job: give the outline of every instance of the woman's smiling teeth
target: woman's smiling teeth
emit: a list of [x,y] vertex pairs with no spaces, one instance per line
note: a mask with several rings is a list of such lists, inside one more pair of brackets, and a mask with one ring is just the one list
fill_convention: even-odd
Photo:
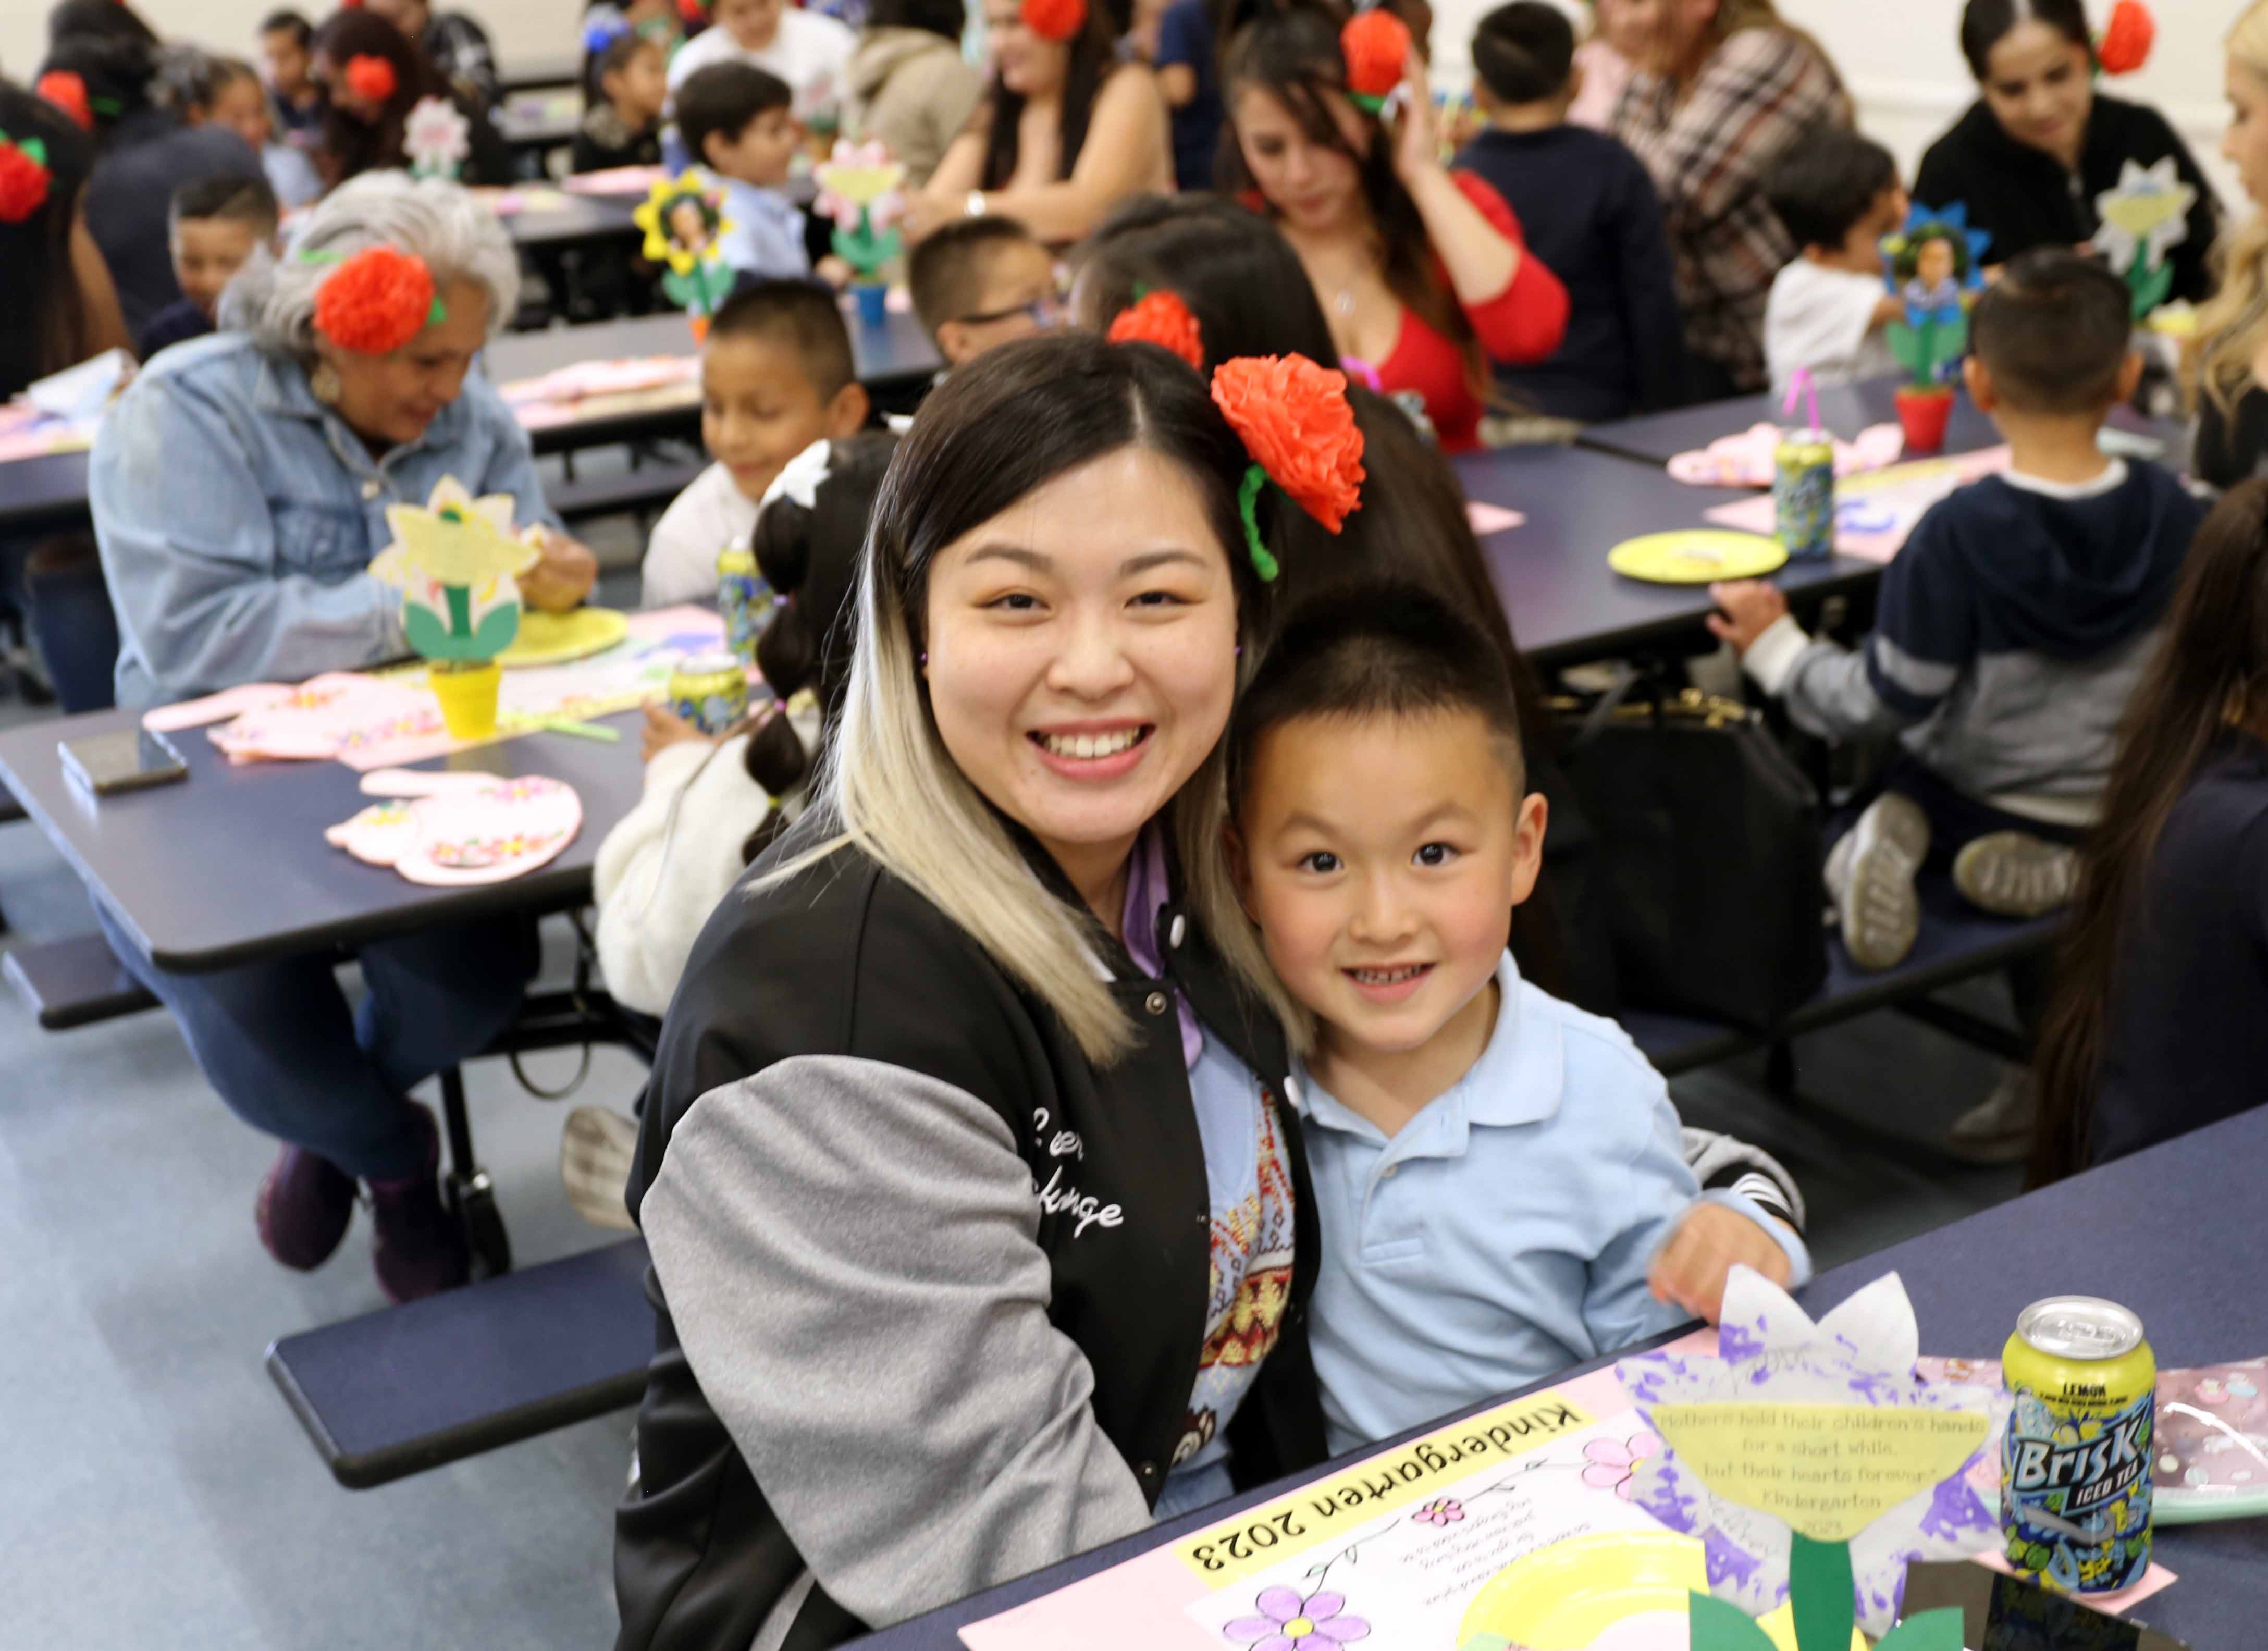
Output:
[[1073,759],[1097,759],[1118,755],[1132,748],[1148,734],[1150,729],[1145,725],[1105,733],[1056,735],[1040,730],[1030,736],[1052,755]]
[[1351,969],[1345,971],[1361,984],[1374,986],[1388,986],[1403,984],[1415,978],[1430,969],[1432,964],[1415,963],[1384,969]]

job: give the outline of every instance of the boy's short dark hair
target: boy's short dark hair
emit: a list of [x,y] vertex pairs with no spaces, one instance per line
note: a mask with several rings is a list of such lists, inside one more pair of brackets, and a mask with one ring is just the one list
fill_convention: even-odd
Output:
[[1497,737],[1517,792],[1526,790],[1521,726],[1509,667],[1499,648],[1487,635],[1422,586],[1399,582],[1349,586],[1317,598],[1295,612],[1273,643],[1236,710],[1229,733],[1230,806],[1241,813],[1255,755],[1264,734],[1284,723],[1307,719],[1414,718],[1464,711],[1479,715]]
[[674,106],[681,137],[696,164],[706,165],[705,141],[710,135],[722,135],[729,143],[737,142],[751,122],[770,110],[792,107],[793,92],[786,82],[752,63],[734,61],[709,65],[688,76],[675,92]]
[[1768,203],[1799,247],[1838,247],[1884,192],[1897,186],[1897,165],[1888,149],[1856,133],[1822,122],[1799,136],[1768,170],[1764,182]]
[[2103,410],[2116,399],[2120,372],[2132,344],[2132,298],[2126,284],[2100,264],[2062,247],[2037,247],[2008,260],[1999,280],[1979,296],[1970,320],[1970,346],[1991,374],[1996,393],[2018,412],[2073,415]]
[[178,186],[169,200],[167,220],[169,228],[186,220],[228,220],[250,225],[261,240],[275,235],[280,217],[278,201],[268,181],[260,175],[244,173],[229,173],[194,178]]
[[313,34],[313,26],[306,17],[295,10],[285,8],[272,11],[264,18],[259,26],[258,33],[261,35],[276,33],[289,33],[303,50],[309,47]]
[[1014,219],[990,215],[949,222],[915,247],[909,262],[908,278],[916,314],[933,337],[945,322],[965,319],[976,307],[992,261],[999,250],[1010,245],[1040,245],[1027,229]]
[[762,337],[784,341],[793,349],[822,402],[828,402],[857,377],[850,335],[833,293],[814,282],[788,279],[745,279],[717,310],[706,332],[709,341],[727,337]]
[[1476,28],[1469,48],[1474,72],[1496,100],[1512,105],[1532,104],[1560,96],[1568,85],[1575,44],[1572,28],[1564,13],[1540,0],[1515,0],[1484,15]]

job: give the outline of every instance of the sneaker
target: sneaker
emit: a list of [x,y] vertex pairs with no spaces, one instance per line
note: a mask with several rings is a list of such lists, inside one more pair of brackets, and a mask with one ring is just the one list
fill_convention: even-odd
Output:
[[2013,1068],[2005,1072],[1989,1097],[1955,1120],[1940,1146],[1948,1154],[1970,1163],[1998,1165],[2022,1161],[2031,1155],[2036,1124],[2036,1103],[2030,1071]]
[[1929,850],[1930,829],[1926,816],[1915,802],[1895,792],[1885,792],[1865,810],[1849,833],[1831,850],[1824,875],[1836,901],[1844,941],[1855,965],[1875,971],[1895,966],[1909,953],[1919,932],[1919,905],[1914,880]]
[[302,1146],[285,1145],[259,1186],[255,1205],[255,1223],[261,1243],[277,1263],[298,1271],[312,1271],[327,1261],[341,1242],[350,1223],[356,1198],[356,1182],[330,1161]]
[[603,1228],[625,1232],[636,1230],[625,1206],[625,1190],[638,1132],[637,1120],[600,1107],[583,1106],[571,1110],[563,1130],[559,1175],[571,1205],[589,1223]]
[[1971,903],[1990,913],[2009,918],[2035,918],[2068,904],[2076,890],[2080,860],[2073,847],[2047,841],[2023,831],[2007,830],[1986,834],[1962,845],[1954,860],[1953,879],[1957,890]]
[[463,1285],[470,1278],[470,1252],[460,1221],[442,1201],[438,1183],[439,1148],[438,1128],[428,1108],[410,1102],[427,1145],[424,1172],[398,1180],[369,1182],[373,1232],[372,1263],[380,1286],[390,1301],[397,1305]]

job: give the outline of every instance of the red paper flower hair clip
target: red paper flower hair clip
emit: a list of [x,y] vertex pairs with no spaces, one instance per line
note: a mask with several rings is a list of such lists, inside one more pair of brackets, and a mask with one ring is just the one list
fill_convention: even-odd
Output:
[[1219,365],[1211,378],[1211,397],[1253,458],[1239,492],[1240,510],[1254,567],[1263,582],[1274,580],[1280,567],[1262,542],[1255,508],[1261,489],[1270,481],[1332,534],[1341,531],[1345,517],[1360,505],[1364,438],[1347,401],[1345,376],[1300,356],[1235,358]]
[[2142,0],[2117,0],[2096,46],[2096,60],[2102,70],[2108,75],[2121,76],[2141,69],[2146,62],[2154,41],[2154,18]]
[[14,141],[0,131],[0,223],[22,224],[44,205],[49,195],[52,174],[47,164],[44,143],[37,136]]
[[372,105],[383,106],[395,95],[399,83],[394,66],[386,58],[363,53],[350,58],[342,72],[345,87],[357,100]]
[[1381,6],[1359,12],[1344,26],[1340,37],[1350,99],[1370,114],[1376,114],[1403,79],[1412,43],[1410,30],[1396,15]]
[[[373,245],[342,260],[316,290],[313,322],[317,331],[342,350],[370,356],[388,354],[404,346],[427,326],[447,319],[430,269],[422,259],[390,246]],[[316,262],[328,262],[324,254],[301,254]]]
[[1070,41],[1084,29],[1088,13],[1087,0],[1021,0],[1020,18],[1026,26],[1042,39],[1059,43]]
[[1117,313],[1106,334],[1109,343],[1141,342],[1155,344],[1174,353],[1201,372],[1204,364],[1200,325],[1183,300],[1171,290],[1159,289],[1140,296],[1133,306]]
[[39,77],[34,88],[37,95],[67,114],[84,129],[92,129],[94,116],[83,77],[72,70],[50,70]]

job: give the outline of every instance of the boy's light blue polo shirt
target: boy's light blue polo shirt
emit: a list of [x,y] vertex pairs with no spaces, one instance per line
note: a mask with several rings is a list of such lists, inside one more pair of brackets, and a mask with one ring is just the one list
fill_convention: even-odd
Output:
[[1497,972],[1502,997],[1495,1027],[1481,1058],[1459,1082],[1425,1107],[1392,1140],[1301,1073],[1306,1144],[1322,1241],[1322,1261],[1310,1313],[1312,1349],[1334,1454],[1518,1389],[1677,1324],[1686,1315],[1650,1295],[1646,1269],[1691,1203],[1705,1196],[1759,1220],[1788,1254],[1797,1283],[1808,1278],[1811,1263],[1801,1241],[1735,1193],[1701,1191],[1683,1155],[1680,1124],[1664,1084],[1619,1027],[1527,986],[1507,952]]
[[805,236],[805,214],[782,190],[750,184],[736,179],[723,178],[725,217],[735,226],[719,239],[719,256],[737,271],[764,278],[808,278],[813,272]]

